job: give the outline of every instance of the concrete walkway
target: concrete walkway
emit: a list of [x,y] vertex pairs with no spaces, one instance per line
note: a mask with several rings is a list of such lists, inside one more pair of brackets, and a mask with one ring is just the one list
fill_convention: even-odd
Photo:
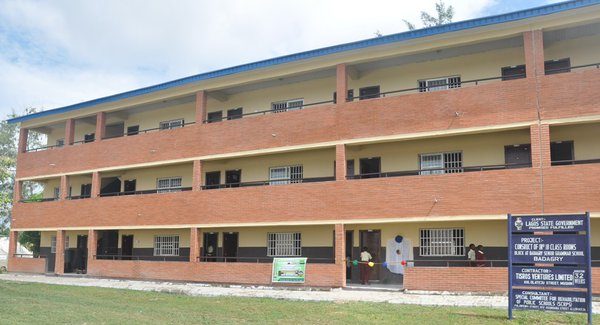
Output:
[[[295,300],[344,302],[349,301],[374,302],[384,302],[396,304],[408,304],[438,306],[452,306],[506,308],[507,304],[507,297],[503,296],[464,295],[450,294],[425,294],[382,291],[348,290],[337,289],[327,290],[285,290],[280,288],[266,287],[231,286],[216,286],[207,284],[126,280],[95,278],[90,277],[54,276],[8,273],[10,274],[0,274],[0,280],[51,284],[110,288],[175,293],[193,296],[219,296],[254,297]],[[600,302],[594,302],[593,308],[596,313],[600,313]]]

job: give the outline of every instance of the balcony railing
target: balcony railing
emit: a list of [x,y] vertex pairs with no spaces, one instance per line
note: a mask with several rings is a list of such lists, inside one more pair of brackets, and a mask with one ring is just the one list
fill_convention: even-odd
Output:
[[29,198],[27,199],[23,199],[19,200],[19,202],[24,203],[44,202],[56,201],[59,199],[57,198]]
[[[252,257],[244,256],[242,257],[238,256],[234,257],[216,256],[198,256],[196,261],[203,262],[210,262],[233,263],[239,262],[244,263],[272,263],[275,257],[266,256],[258,257]],[[335,263],[335,258],[325,258],[307,257],[307,263]],[[295,256],[298,257],[304,257],[306,256]]]
[[179,188],[157,189],[146,190],[132,191],[112,192],[106,193],[100,193],[99,196],[102,197],[120,196],[131,195],[136,195],[155,194],[178,192],[186,191],[190,191],[194,188],[190,187],[179,187]]
[[334,103],[334,100],[328,100],[326,101],[322,101],[305,104],[303,104],[300,106],[291,107],[284,109],[273,109],[263,110],[231,116],[226,116],[219,118],[213,118],[204,120],[203,123],[211,123],[218,122],[226,120],[233,120],[242,118],[250,116],[262,115],[271,114],[278,114],[289,111],[299,110],[315,106]]
[[160,131],[164,131],[181,128],[187,126],[195,124],[195,121],[191,121],[193,122],[188,122],[184,123],[180,126],[176,127],[164,128],[160,128],[160,127],[141,130],[140,130],[133,132],[125,132],[121,134],[118,134],[110,136],[106,136],[102,138],[103,140],[117,138],[127,136],[135,136],[135,135],[148,133]]
[[140,255],[122,255],[116,254],[114,255],[94,255],[94,258],[100,260],[124,260],[147,261],[154,261],[185,262],[189,261],[189,256],[158,256],[148,255],[144,256]]
[[471,261],[467,259],[420,259],[418,260],[410,260],[404,261],[409,265],[413,265],[410,267],[476,267],[508,267],[508,260],[481,260]]
[[553,166],[566,165],[570,165],[589,164],[600,163],[600,159],[587,159],[585,160],[556,160],[551,162],[552,167]]
[[295,184],[300,183],[308,183],[321,182],[334,181],[336,177],[330,176],[332,177],[316,177],[312,178],[292,179],[283,179],[260,181],[244,182],[234,183],[218,184],[204,185],[201,187],[203,190],[218,189],[228,188],[247,187],[261,186],[274,185]]
[[531,163],[526,163],[522,164],[507,164],[495,165],[473,166],[462,167],[440,168],[425,169],[406,171],[398,171],[360,174],[351,176],[347,176],[347,179],[364,179],[368,178],[391,177],[426,175],[454,174],[458,173],[475,172],[521,168],[528,168],[532,166]]
[[89,198],[92,196],[90,195],[81,195],[77,196],[68,196],[67,199],[72,200],[84,199]]
[[600,69],[600,63],[594,63],[590,64],[574,66],[552,69],[545,70],[545,74],[547,75],[570,72],[573,70],[577,70],[581,69],[592,68]]
[[48,257],[46,255],[34,254],[13,254],[13,257],[18,258],[44,258]]

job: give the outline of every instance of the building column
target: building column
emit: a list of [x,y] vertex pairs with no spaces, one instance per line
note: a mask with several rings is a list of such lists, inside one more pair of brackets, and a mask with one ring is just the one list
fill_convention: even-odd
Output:
[[9,236],[8,258],[9,260],[14,257],[14,256],[17,252],[18,241],[19,233],[18,231],[10,231]]
[[71,118],[72,119],[67,119],[65,126],[65,145],[71,145],[74,143],[75,125],[75,120]]
[[28,139],[29,129],[21,127],[19,132],[18,151],[19,153],[23,153],[27,151],[27,145]]
[[58,230],[57,233],[56,238],[56,242],[55,265],[55,274],[59,275],[64,274],[64,265],[65,243],[65,233],[67,233],[63,230]]
[[59,199],[62,200],[66,200],[69,196],[69,179],[67,175],[63,175],[61,176],[60,185],[60,192]]
[[336,147],[336,164],[335,162],[336,181],[342,181],[346,180],[347,168],[346,149],[344,144],[337,144]]
[[344,224],[335,224],[334,230],[335,236],[335,263],[339,268],[340,272],[339,272],[338,276],[340,276],[339,282],[341,287],[346,287],[346,264],[345,257],[346,259],[345,252],[345,228]]
[[196,92],[195,116],[195,120],[196,124],[202,124],[207,118],[207,92],[203,90]]
[[97,254],[97,231],[92,229],[88,230],[88,240],[87,245],[88,249],[87,256],[87,268],[86,273],[89,273],[89,270],[94,261]]
[[344,103],[347,102],[348,81],[348,77],[347,68],[346,64],[342,63],[337,65],[336,70],[336,104]]
[[98,197],[100,192],[101,182],[101,180],[99,172],[96,171],[92,173],[91,195],[92,198]]
[[199,160],[195,160],[194,162],[193,160],[193,175],[192,190],[194,191],[198,191],[202,189],[203,182],[202,177],[202,172],[203,162]]
[[526,78],[534,78],[540,75],[544,75],[544,54],[543,35],[543,31],[538,29],[539,30],[527,31],[523,33],[524,47],[525,60],[526,68]]
[[105,137],[106,123],[106,113],[104,112],[99,112],[98,114],[97,112],[96,123],[95,140],[93,141],[100,141]]
[[190,230],[190,252],[189,261],[192,262],[197,262],[200,260],[198,259],[200,252],[199,231],[197,227],[192,227]]
[[532,167],[547,167],[551,166],[550,138],[549,124],[535,124],[530,126],[531,149],[531,153]]
[[19,202],[21,199],[22,201],[22,181],[16,180],[14,181],[13,196],[13,204]]

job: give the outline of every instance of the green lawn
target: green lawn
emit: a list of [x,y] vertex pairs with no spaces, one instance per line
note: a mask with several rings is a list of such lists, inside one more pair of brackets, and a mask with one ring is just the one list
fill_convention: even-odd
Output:
[[[389,324],[495,324],[508,323],[505,310],[484,308],[425,307],[382,303],[350,303],[304,302],[257,298],[201,297],[192,297],[173,294],[111,289],[24,283],[0,281],[0,324],[52,324],[61,323],[92,324],[102,323],[111,324],[153,323],[168,324],[202,323],[209,324],[263,323],[286,324],[355,324],[360,323]],[[534,312],[517,312],[515,324],[545,323],[562,324],[585,323],[585,314],[562,314]]]

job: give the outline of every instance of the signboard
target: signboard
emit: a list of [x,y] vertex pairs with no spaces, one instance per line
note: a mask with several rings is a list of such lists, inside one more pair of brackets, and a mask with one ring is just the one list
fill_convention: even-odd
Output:
[[512,309],[520,309],[588,313],[588,323],[591,323],[592,315],[591,292],[591,258],[589,213],[583,214],[531,216],[516,216],[508,215],[508,232],[509,298],[508,315],[512,320]]
[[272,283],[305,283],[305,275],[307,258],[273,258],[272,277]]

